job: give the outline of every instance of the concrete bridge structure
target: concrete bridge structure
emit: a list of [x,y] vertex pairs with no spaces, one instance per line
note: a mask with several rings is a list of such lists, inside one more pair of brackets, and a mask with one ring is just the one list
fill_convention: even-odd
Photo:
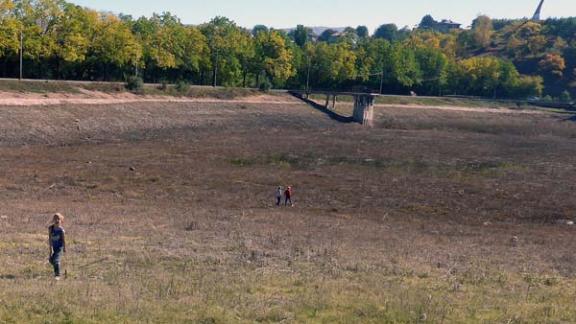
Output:
[[[375,99],[379,94],[366,93],[344,92],[318,91],[304,92],[306,91],[290,91],[290,93],[318,109],[328,113],[333,118],[343,122],[355,122],[369,127],[373,126],[374,108],[374,103]],[[335,112],[336,100],[337,96],[350,96],[354,98],[354,107],[352,116],[343,116]],[[323,106],[309,99],[309,95],[322,95],[326,96],[325,103]]]

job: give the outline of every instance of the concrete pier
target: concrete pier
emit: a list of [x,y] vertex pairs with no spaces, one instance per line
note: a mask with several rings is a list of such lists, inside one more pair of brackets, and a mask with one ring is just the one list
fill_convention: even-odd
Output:
[[375,95],[369,94],[354,94],[354,101],[353,120],[363,125],[369,126],[369,127],[373,126],[374,110],[374,103]]
[[[343,122],[355,122],[369,127],[373,126],[374,112],[374,104],[375,98],[380,94],[366,93],[343,92],[321,91],[312,91],[308,92],[298,91],[290,91],[291,94],[299,98],[307,103],[328,114],[333,118]],[[345,116],[338,113],[335,109],[337,102],[337,96],[350,96],[354,98],[354,107],[352,116]],[[326,95],[325,104],[318,103],[313,100],[307,99],[310,94]]]

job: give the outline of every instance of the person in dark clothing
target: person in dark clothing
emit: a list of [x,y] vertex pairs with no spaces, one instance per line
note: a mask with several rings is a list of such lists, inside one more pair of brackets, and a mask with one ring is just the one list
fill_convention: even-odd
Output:
[[278,186],[275,192],[276,204],[276,206],[280,206],[281,204],[282,196],[283,192],[282,187]]
[[288,202],[291,204],[289,205],[293,207],[292,198],[292,187],[288,185],[284,193],[285,199],[284,205],[287,206]]
[[53,216],[52,224],[48,227],[49,241],[50,252],[49,263],[53,266],[54,270],[55,279],[60,281],[61,269],[61,260],[62,254],[66,252],[65,236],[65,232],[62,226],[64,220],[64,216],[58,213]]

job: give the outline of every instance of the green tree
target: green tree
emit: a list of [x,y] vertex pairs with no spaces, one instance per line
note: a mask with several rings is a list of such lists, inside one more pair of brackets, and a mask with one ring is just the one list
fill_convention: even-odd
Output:
[[565,60],[560,54],[556,53],[548,53],[539,63],[539,67],[542,72],[552,75],[558,78],[563,78],[563,73],[566,67]]
[[102,14],[99,24],[92,43],[93,59],[104,65],[104,77],[109,80],[111,70],[118,68],[123,70],[126,68],[133,68],[139,65],[142,54],[142,47],[130,30],[119,18],[111,14]]
[[303,48],[305,44],[312,40],[313,38],[313,33],[311,29],[306,27],[302,25],[298,25],[295,30],[291,34],[294,41],[299,47]]
[[394,24],[384,24],[377,28],[375,32],[374,33],[373,37],[379,39],[377,38],[385,39],[389,41],[394,41],[398,39],[398,27]]
[[319,42],[323,42],[334,43],[336,40],[337,31],[336,31],[332,29],[326,29],[326,30],[322,32],[318,39]]
[[15,8],[13,0],[0,0],[0,58],[8,56],[8,55],[17,53],[19,49],[19,32],[21,27],[20,23],[13,13]]
[[356,32],[357,36],[361,39],[365,39],[369,37],[369,31],[367,27],[362,25],[356,28]]
[[447,67],[449,63],[447,57],[441,50],[428,47],[421,47],[416,49],[415,50],[415,54],[421,74],[422,82],[422,88],[427,94],[440,95],[447,83]]
[[237,54],[241,51],[242,38],[246,36],[247,32],[241,29],[230,19],[223,17],[216,17],[207,24],[201,26],[201,30],[207,39],[208,47],[210,51],[212,75],[212,83],[214,87],[219,84],[234,85],[240,82],[242,74],[242,65]]
[[18,2],[18,10],[21,14],[20,21],[23,25],[24,41],[24,57],[39,64],[50,59],[53,56],[56,46],[54,34],[56,25],[63,12],[62,9],[65,1],[55,0],[38,0],[34,1],[28,0],[23,0]]
[[329,44],[325,42],[322,42],[317,44],[314,50],[313,59],[314,74],[315,78],[323,87],[332,88],[346,81],[356,79],[356,56],[349,44],[343,43]]
[[484,49],[490,45],[494,31],[492,21],[489,17],[484,15],[480,15],[474,20],[472,24],[472,28],[473,38],[477,47]]
[[420,84],[422,80],[421,72],[417,62],[414,50],[400,43],[393,44],[391,53],[392,71],[391,76],[395,82],[401,86],[409,88]]
[[437,23],[432,16],[428,14],[429,15],[424,16],[421,21],[419,25],[419,28],[422,29],[433,29]]
[[337,39],[340,42],[344,42],[351,45],[353,47],[355,47],[359,40],[359,38],[357,34],[355,29],[350,27],[346,27],[342,33],[341,33]]
[[521,51],[517,56],[521,56],[536,55],[542,51],[546,45],[547,41],[546,37],[542,33],[542,25],[536,22],[528,21],[520,25],[511,36],[513,36],[520,42],[520,46],[516,47]]
[[277,84],[283,84],[286,80],[294,75],[295,71],[294,67],[292,64],[293,55],[291,50],[287,45],[284,38],[277,31],[272,31],[268,32],[261,32],[257,35],[255,40],[256,50],[256,57],[261,68],[265,73],[267,77],[271,78]]
[[[86,58],[91,46],[92,38],[98,28],[99,18],[98,14],[94,11],[82,8],[82,7],[67,3],[65,4],[63,12],[55,28],[55,33],[56,47],[54,53],[59,63],[57,69],[61,68],[61,62],[83,62]],[[60,74],[59,70],[56,74]]]
[[267,26],[263,25],[255,25],[252,30],[252,34],[253,36],[257,36],[260,32],[268,32],[269,30],[269,28]]
[[494,96],[495,92],[499,86],[501,69],[500,62],[497,58],[491,57],[476,57],[467,59],[460,62],[461,65],[465,74],[463,78],[468,80],[469,87],[468,91],[473,94],[485,96]]

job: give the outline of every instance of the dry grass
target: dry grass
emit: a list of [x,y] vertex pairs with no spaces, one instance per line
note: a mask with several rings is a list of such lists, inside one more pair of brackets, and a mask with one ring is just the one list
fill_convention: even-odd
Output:
[[[403,96],[385,95],[376,98],[375,104],[380,105],[396,105],[400,106],[404,105],[433,106],[453,106],[460,107],[483,108],[497,108],[520,109],[529,109],[534,107],[527,104],[525,100],[501,100],[477,99],[450,97],[415,97]],[[336,101],[344,104],[353,102],[353,96],[338,96]],[[318,101],[318,102],[325,103],[326,97],[325,95],[312,95],[311,98]]]
[[[0,235],[0,322],[13,323],[187,322],[196,323],[266,322],[359,323],[488,323],[564,323],[576,321],[573,304],[576,285],[573,228],[553,224],[556,219],[575,218],[574,191],[576,151],[573,141],[576,124],[562,116],[495,114],[393,109],[378,110],[378,126],[369,130],[353,124],[339,124],[296,101],[291,105],[205,103],[87,107],[0,108],[2,128],[0,154]],[[58,283],[51,281],[44,233],[46,222],[55,210],[65,214],[70,249],[64,260],[68,278]],[[296,208],[272,208],[275,185],[294,185]],[[80,129],[68,121],[79,119]]]
[[[119,82],[87,82],[43,81],[45,82],[35,81],[0,80],[0,91],[12,92],[50,94],[51,93],[80,94],[84,90],[95,91],[110,94],[116,94],[128,92],[123,83]],[[237,88],[215,88],[204,86],[187,86],[180,89],[173,85],[160,86],[149,84],[137,92],[141,95],[154,95],[202,98],[231,99],[256,95],[261,92],[253,89]]]

